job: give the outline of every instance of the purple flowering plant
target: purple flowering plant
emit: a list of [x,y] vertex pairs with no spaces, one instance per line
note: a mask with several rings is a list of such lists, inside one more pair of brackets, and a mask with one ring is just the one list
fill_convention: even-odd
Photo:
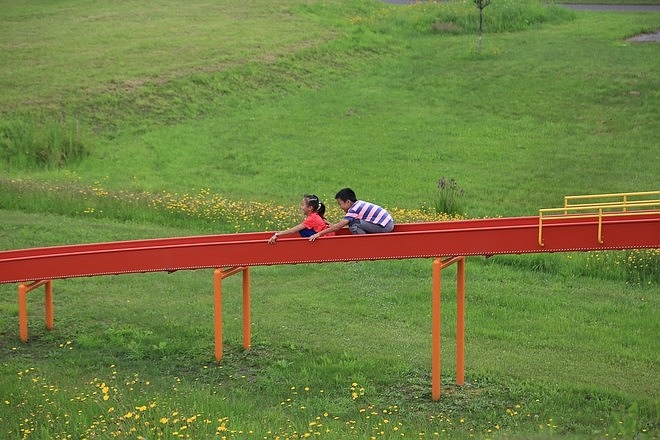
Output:
[[438,180],[436,196],[434,202],[434,207],[436,212],[450,215],[461,214],[460,210],[461,210],[459,199],[465,194],[465,190],[460,187],[454,178],[447,179],[444,176]]

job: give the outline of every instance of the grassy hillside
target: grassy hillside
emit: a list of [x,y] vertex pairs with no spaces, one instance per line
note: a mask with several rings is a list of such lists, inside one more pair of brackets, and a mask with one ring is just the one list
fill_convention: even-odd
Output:
[[[84,7],[56,8],[43,15],[35,4],[3,8],[8,36],[0,75],[7,86],[2,89],[5,120],[5,171],[8,176],[57,182],[74,182],[108,191],[194,193],[203,189],[230,199],[295,205],[300,194],[313,191],[329,199],[342,186],[352,186],[360,196],[394,208],[420,209],[433,197],[440,177],[453,177],[465,191],[465,213],[470,216],[533,214],[538,208],[556,206],[566,194],[651,190],[657,187],[658,156],[654,152],[658,137],[657,45],[626,43],[624,38],[658,26],[657,14],[588,14],[535,6],[535,2],[496,2],[486,10],[484,52],[476,55],[476,8],[462,1],[443,6],[423,5],[400,7],[371,1],[318,3],[282,1],[243,7],[241,2],[227,2],[210,11],[203,2],[189,4],[184,15],[173,7],[163,7],[155,14],[137,2],[111,6],[87,2]],[[70,146],[63,153],[53,147],[53,138]],[[27,209],[11,199],[4,207]],[[26,156],[20,143],[37,151]],[[28,39],[30,29],[40,29],[36,37]],[[149,16],[149,26],[140,25],[142,16]]]
[[[439,178],[454,178],[462,191],[459,211],[467,217],[526,215],[562,203],[563,195],[659,189],[660,45],[627,43],[625,38],[660,27],[659,14],[573,12],[524,0],[498,0],[486,9],[483,50],[477,53],[477,9],[468,1],[398,7],[374,1],[308,0],[157,2],[46,1],[0,3],[0,249],[277,228],[297,222],[300,195],[313,191],[328,201],[343,186],[352,186],[361,197],[386,205],[400,222],[439,218],[433,210]],[[430,260],[413,260],[252,268],[252,349],[242,350],[240,277],[225,280],[224,311],[225,355],[221,364],[214,362],[212,272],[204,270],[87,278],[55,281],[55,330],[45,331],[42,290],[29,294],[30,343],[19,343],[15,285],[0,285],[0,438],[330,438],[657,438],[660,434],[658,328],[660,257],[653,251],[470,258],[467,264],[466,386],[455,387],[455,268],[443,272],[443,398],[436,403],[430,397]]]

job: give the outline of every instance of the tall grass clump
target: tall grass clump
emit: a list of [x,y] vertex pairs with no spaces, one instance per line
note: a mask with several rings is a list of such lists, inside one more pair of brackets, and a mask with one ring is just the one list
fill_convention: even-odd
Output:
[[[388,33],[395,29],[405,33],[427,34],[432,33],[461,34],[477,34],[479,30],[479,11],[473,0],[458,0],[454,1],[417,2],[403,8],[399,7],[389,7],[382,10],[369,20],[382,32]],[[575,16],[574,12],[562,7],[544,4],[537,0],[498,0],[490,5],[484,17],[483,27],[485,32],[497,33],[506,32],[515,32],[547,24],[555,24],[573,20]]]
[[616,280],[622,280],[628,283],[636,285],[660,285],[660,249],[643,249],[641,250],[631,250],[615,252],[591,252],[586,255],[585,260],[581,274],[586,276],[597,277]]
[[435,212],[450,215],[460,215],[461,211],[460,198],[465,194],[465,190],[458,185],[457,181],[453,178],[446,179],[444,176],[437,182],[437,190],[434,201],[434,206]]
[[37,122],[34,118],[25,117],[23,118],[13,118],[0,122],[0,162],[9,169],[15,168],[19,169],[36,168],[44,169],[57,168],[80,161],[84,156],[88,154],[79,121],[63,117],[58,121]]
[[660,249],[631,249],[629,250],[578,252],[573,253],[520,255],[512,256],[504,255],[493,257],[492,261],[497,264],[516,268],[538,274],[560,275],[566,278],[583,277],[626,283],[633,286],[660,286]]

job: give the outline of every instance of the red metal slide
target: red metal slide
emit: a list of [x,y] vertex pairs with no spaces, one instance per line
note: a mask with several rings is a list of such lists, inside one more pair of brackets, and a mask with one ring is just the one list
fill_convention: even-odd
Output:
[[[270,232],[183,237],[35,248],[0,252],[0,283],[19,283],[19,311],[20,339],[25,342],[28,338],[27,293],[41,286],[45,287],[46,311],[46,328],[53,329],[52,279],[118,274],[214,268],[214,331],[216,360],[221,361],[223,348],[222,323],[222,278],[241,272],[243,276],[243,345],[247,350],[250,345],[250,266],[368,260],[423,258],[433,258],[432,317],[432,399],[440,399],[440,334],[441,270],[454,263],[458,263],[457,286],[456,380],[458,386],[463,384],[464,346],[465,256],[603,250],[660,248],[660,211],[630,210],[660,203],[656,201],[627,202],[624,194],[624,203],[607,203],[597,206],[597,212],[588,214],[567,213],[572,210],[593,209],[592,203],[544,211],[560,211],[559,215],[544,216],[542,209],[537,217],[527,217],[402,224],[396,226],[393,232],[385,234],[351,235],[344,229],[332,237],[324,237],[312,242],[305,238],[283,238],[273,245],[269,244]],[[602,212],[614,207],[616,212]]]
[[267,232],[200,236],[85,244],[4,251],[0,251],[0,283],[9,283],[101,275],[227,267],[390,259],[429,258],[437,257],[601,250],[660,248],[660,212],[656,211],[630,216],[564,216],[558,219],[549,218],[540,226],[539,217],[501,218],[397,225],[392,233],[351,236],[344,231],[333,237],[324,237],[312,243],[304,238],[283,238],[274,245],[268,244],[268,238],[273,234]]

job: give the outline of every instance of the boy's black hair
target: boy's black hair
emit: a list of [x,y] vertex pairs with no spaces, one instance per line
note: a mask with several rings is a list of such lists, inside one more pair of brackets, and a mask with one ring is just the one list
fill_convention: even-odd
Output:
[[352,202],[356,202],[357,200],[355,192],[352,189],[348,188],[343,188],[335,195],[335,199],[339,199],[343,201],[347,201],[348,200]]

